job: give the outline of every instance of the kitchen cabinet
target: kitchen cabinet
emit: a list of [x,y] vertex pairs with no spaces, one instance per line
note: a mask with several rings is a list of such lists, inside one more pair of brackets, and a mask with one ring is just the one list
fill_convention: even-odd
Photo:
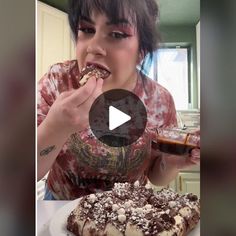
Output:
[[74,43],[71,36],[68,20],[67,14],[59,10],[41,2],[37,1],[37,80],[39,80],[48,70],[51,65],[60,62],[70,59],[74,59],[75,57]]
[[159,190],[165,187],[167,187],[171,188],[175,191],[181,194],[190,193],[196,194],[200,199],[200,170],[199,166],[195,166],[190,169],[182,170],[181,169],[177,176],[171,183],[166,186],[155,186],[153,185],[154,190]]
[[196,172],[197,173],[191,172],[180,172],[177,177],[176,180],[176,191],[182,194],[185,193],[193,193],[200,197],[200,174]]

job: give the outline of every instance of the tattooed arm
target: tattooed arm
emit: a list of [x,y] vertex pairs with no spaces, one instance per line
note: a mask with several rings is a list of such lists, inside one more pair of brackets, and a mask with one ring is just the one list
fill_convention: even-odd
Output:
[[102,87],[103,81],[102,79],[96,80],[96,78],[91,78],[84,86],[79,89],[75,90],[68,91],[60,94],[56,100],[51,107],[46,117],[40,125],[39,124],[37,138],[38,136],[38,144],[37,149],[38,153],[37,162],[37,177],[39,181],[50,169],[57,157],[64,144],[68,138],[71,134],[85,129],[88,125],[88,114],[92,104],[96,98],[102,93]]
[[53,164],[67,138],[67,135],[60,134],[60,133],[55,130],[51,129],[47,122],[42,122],[42,123],[38,128],[38,132],[37,137],[38,135],[37,160],[37,179],[39,180],[44,177],[44,176],[49,170]]
[[40,156],[44,156],[48,155],[51,151],[55,150],[55,145],[51,146],[49,146],[49,147],[44,149],[41,151],[40,152]]

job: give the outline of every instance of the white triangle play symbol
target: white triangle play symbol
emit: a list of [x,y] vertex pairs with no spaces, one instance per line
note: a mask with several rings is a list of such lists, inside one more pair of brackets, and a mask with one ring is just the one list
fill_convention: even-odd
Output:
[[111,131],[125,123],[130,120],[131,120],[131,117],[123,112],[112,106],[109,106],[109,130]]

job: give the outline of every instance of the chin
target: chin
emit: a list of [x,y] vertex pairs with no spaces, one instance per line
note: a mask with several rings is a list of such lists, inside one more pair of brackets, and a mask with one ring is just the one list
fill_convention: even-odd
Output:
[[103,85],[102,90],[102,92],[106,92],[114,88],[112,88],[112,87],[108,85],[107,87],[107,85]]
[[109,77],[105,79],[103,83],[103,87],[102,88],[103,92],[113,89],[117,88],[113,82],[111,77]]

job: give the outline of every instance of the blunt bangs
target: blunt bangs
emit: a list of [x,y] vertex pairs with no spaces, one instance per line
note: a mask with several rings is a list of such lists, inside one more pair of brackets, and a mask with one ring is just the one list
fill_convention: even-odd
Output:
[[[70,6],[69,9],[69,15],[73,16],[73,18],[69,20],[73,34],[75,38],[76,41],[77,39],[77,29],[79,22],[80,24],[81,17],[85,17],[91,20],[91,16],[94,10],[102,14],[105,14],[109,20],[110,21],[115,24],[119,22],[120,19],[124,19],[126,20],[136,28],[137,28],[136,17],[135,11],[132,6],[132,1],[128,0],[77,0],[79,1],[74,1],[74,6]],[[76,32],[73,30],[76,29]]]

